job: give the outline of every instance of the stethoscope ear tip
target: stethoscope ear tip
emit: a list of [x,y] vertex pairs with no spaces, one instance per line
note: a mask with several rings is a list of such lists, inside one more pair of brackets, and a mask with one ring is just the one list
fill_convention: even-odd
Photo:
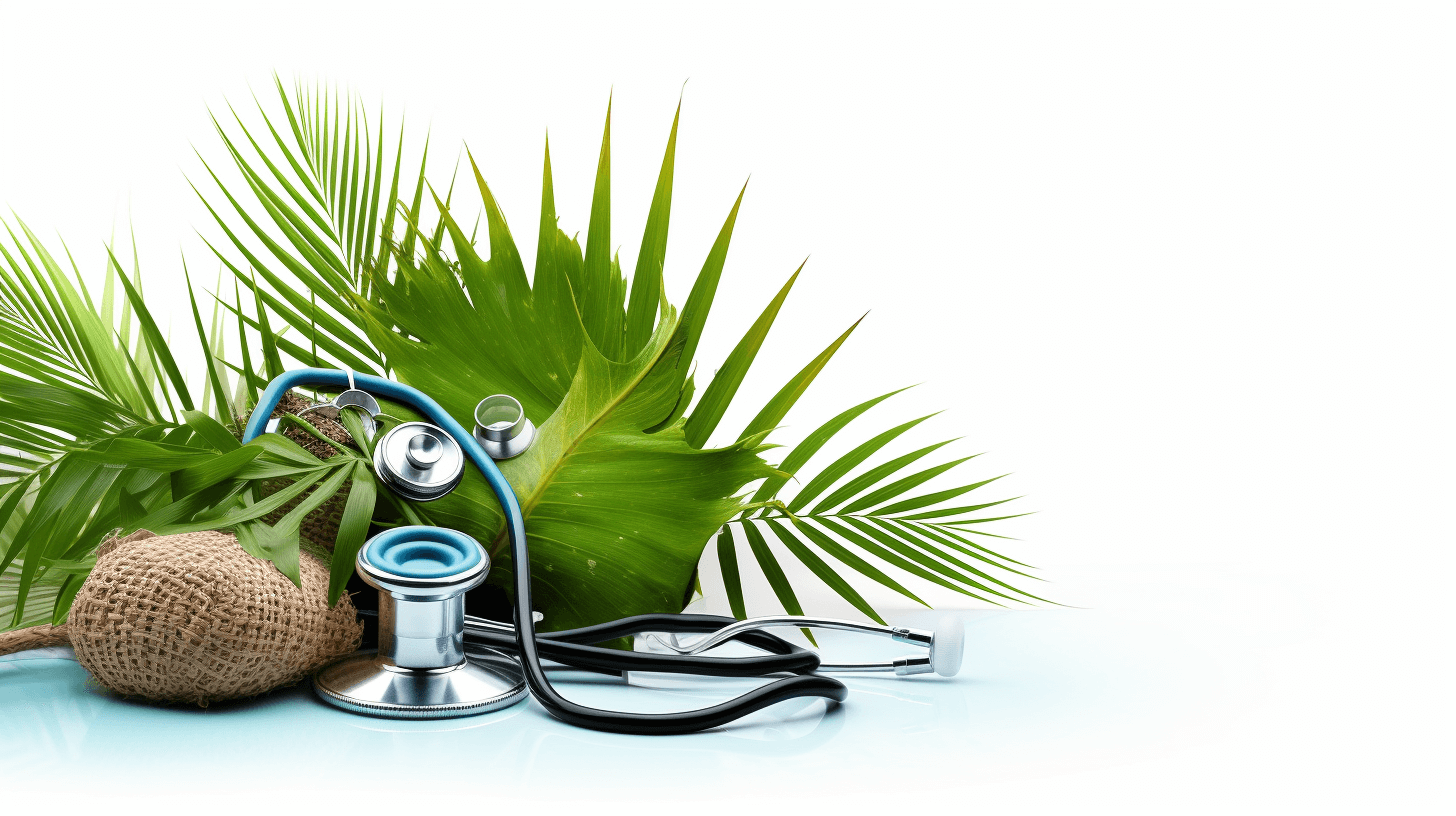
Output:
[[945,677],[955,676],[961,668],[964,654],[965,629],[963,620],[956,616],[948,615],[942,618],[934,633],[930,649],[931,666],[938,675]]

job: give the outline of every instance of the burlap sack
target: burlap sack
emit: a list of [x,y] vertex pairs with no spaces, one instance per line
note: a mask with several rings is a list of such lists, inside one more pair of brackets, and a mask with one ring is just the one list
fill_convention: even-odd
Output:
[[[334,546],[350,486],[346,483],[336,494],[303,519],[300,525],[300,538],[318,551],[331,552]],[[343,445],[354,447],[353,441],[343,425],[316,412],[308,412],[301,417],[323,435]],[[292,425],[286,425],[283,430],[284,435],[320,459],[328,459],[338,454],[336,449]],[[285,414],[299,415],[313,403],[296,393],[286,392],[270,416],[277,418]],[[287,503],[263,518],[266,523],[274,524],[306,498],[306,494]],[[262,496],[267,497],[291,485],[292,481],[279,479],[261,482]],[[248,417],[238,417],[238,427],[245,425]]]
[[199,704],[259,694],[297,681],[357,648],[363,627],[347,594],[332,609],[327,605],[328,568],[307,553],[300,558],[302,589],[296,587],[269,562],[246,554],[231,533],[205,532],[159,537],[142,530],[126,538],[109,541],[100,547],[96,565],[76,596],[68,617],[69,635],[78,660],[100,683],[119,693],[164,702],[187,702]]

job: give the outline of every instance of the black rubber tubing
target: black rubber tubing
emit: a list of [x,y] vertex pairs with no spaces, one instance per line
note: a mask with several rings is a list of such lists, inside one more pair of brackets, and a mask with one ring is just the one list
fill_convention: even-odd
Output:
[[[772,654],[741,657],[717,657],[636,652],[596,647],[590,644],[646,632],[712,633],[735,620],[717,616],[657,614],[637,616],[595,626],[537,635],[540,655],[555,662],[580,669],[615,674],[625,671],[645,671],[727,677],[761,677],[778,673],[811,674],[819,667],[820,659],[816,653],[800,648],[768,632],[754,631],[735,638]],[[465,635],[467,644],[485,646],[512,653],[517,653],[516,636],[504,632],[472,631]]]
[[[529,551],[522,516],[518,510],[506,513],[512,556],[516,642],[527,683],[533,696],[553,716],[572,725],[608,732],[648,735],[686,734],[717,727],[779,702],[800,697],[822,697],[837,703],[845,701],[848,688],[837,680],[817,674],[805,674],[779,679],[718,705],[684,712],[662,713],[622,712],[591,708],[566,699],[555,690],[542,667],[533,614]],[[630,618],[595,629],[632,624]]]

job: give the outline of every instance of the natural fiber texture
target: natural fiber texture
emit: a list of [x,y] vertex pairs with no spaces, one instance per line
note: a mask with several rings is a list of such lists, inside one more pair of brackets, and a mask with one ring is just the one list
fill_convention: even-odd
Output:
[[296,681],[357,648],[363,628],[347,594],[331,609],[327,604],[328,568],[306,553],[299,559],[303,588],[296,587],[270,563],[245,553],[231,533],[203,532],[160,537],[141,531],[124,539],[107,541],[98,551],[97,563],[74,600],[68,619],[72,644],[80,663],[102,684],[117,692],[163,702],[208,702],[256,695]]
[[0,633],[0,656],[28,650],[49,647],[71,645],[67,626],[38,625]]
[[[336,494],[302,520],[300,527],[300,537],[306,542],[323,551],[332,551],[336,540],[350,486],[346,483]],[[338,422],[315,411],[302,414],[301,418],[326,437],[348,447],[356,447],[346,429]],[[339,453],[334,447],[314,437],[296,426],[284,425],[281,433],[320,459],[329,459]],[[314,403],[294,392],[285,392],[270,417],[297,416]],[[265,516],[263,522],[274,525],[308,496],[304,495],[294,499]],[[262,499],[290,486],[289,480],[266,480],[261,483]],[[245,425],[248,417],[239,417],[238,427]]]
[[[293,392],[285,392],[270,417],[278,418],[286,414],[298,416],[317,430],[324,436],[342,445],[353,446],[353,442],[347,431],[340,423],[316,412],[301,413],[313,404],[301,396]],[[330,445],[314,437],[298,427],[286,426],[282,431],[285,436],[321,459],[328,459],[339,452]]]

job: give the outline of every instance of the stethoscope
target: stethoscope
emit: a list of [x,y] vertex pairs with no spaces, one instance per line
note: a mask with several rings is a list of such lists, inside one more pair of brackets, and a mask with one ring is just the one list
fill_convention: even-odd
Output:
[[[847,699],[847,686],[818,672],[892,672],[901,676],[933,672],[948,677],[959,672],[965,634],[956,619],[934,631],[798,616],[780,616],[741,620],[714,615],[649,614],[567,631],[538,633],[532,607],[530,563],[524,520],[517,498],[495,463],[527,450],[535,431],[516,400],[502,394],[486,398],[477,408],[475,433],[469,433],[434,401],[416,389],[388,379],[345,371],[307,368],[280,374],[264,390],[244,430],[244,443],[278,428],[271,415],[284,393],[302,387],[341,391],[324,409],[357,409],[367,415],[366,431],[374,445],[374,465],[379,481],[402,497],[419,502],[441,498],[459,484],[467,458],[482,473],[504,512],[514,571],[513,625],[465,615],[464,594],[485,581],[491,562],[483,547],[467,534],[441,527],[404,526],[388,529],[368,539],[355,558],[358,575],[379,592],[379,647],[336,662],[314,675],[314,688],[323,701],[351,711],[379,716],[418,719],[464,716],[496,710],[521,701],[528,692],[552,715],[571,724],[599,730],[639,734],[681,734],[719,726],[776,703],[797,697],[821,697],[837,703]],[[542,659],[577,669],[618,674],[633,671],[772,678],[771,682],[717,706],[676,713],[631,713],[590,708],[561,697],[548,679]],[[927,648],[926,652],[881,663],[823,664],[818,655],[764,630],[777,627],[813,627],[876,635]],[[429,421],[400,423],[380,437],[378,397],[408,406]],[[643,652],[602,648],[592,644],[644,634],[662,650]],[[764,652],[749,656],[709,656],[701,653],[733,640]],[[678,635],[707,635],[685,645]]]

